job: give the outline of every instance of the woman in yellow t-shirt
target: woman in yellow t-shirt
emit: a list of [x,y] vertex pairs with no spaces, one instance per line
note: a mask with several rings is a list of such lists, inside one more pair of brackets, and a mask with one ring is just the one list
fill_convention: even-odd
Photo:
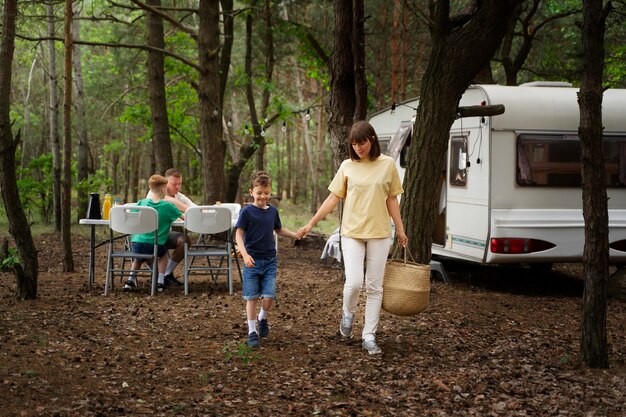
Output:
[[359,121],[352,126],[348,139],[350,144],[349,151],[350,159],[343,161],[329,187],[330,194],[309,222],[297,231],[297,238],[305,237],[313,227],[336,207],[341,199],[345,200],[341,226],[342,248],[344,259],[346,279],[344,286],[342,316],[339,329],[342,337],[351,338],[353,333],[352,325],[357,307],[360,290],[365,277],[366,298],[365,316],[362,334],[362,347],[370,354],[378,354],[382,352],[376,342],[375,335],[378,325],[382,301],[384,271],[391,243],[391,231],[390,216],[394,223],[399,243],[405,247],[408,242],[400,214],[398,196],[404,191],[393,159],[381,153],[378,138],[373,127],[367,121]]

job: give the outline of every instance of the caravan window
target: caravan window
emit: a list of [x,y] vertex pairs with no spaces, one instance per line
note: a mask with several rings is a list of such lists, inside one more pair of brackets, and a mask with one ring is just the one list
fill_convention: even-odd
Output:
[[451,186],[466,186],[467,164],[467,136],[454,136],[451,138],[450,151],[450,157],[449,182]]
[[[579,136],[563,134],[557,135],[523,134],[517,137],[517,184],[521,186],[564,186],[581,187],[581,168],[580,157],[581,149]],[[620,187],[626,185],[626,137],[604,136],[602,149],[605,163],[605,179],[607,187]]]
[[390,136],[380,136],[378,137],[379,141],[379,144],[381,149],[381,153],[386,154],[387,156],[388,152],[389,142],[391,138]]

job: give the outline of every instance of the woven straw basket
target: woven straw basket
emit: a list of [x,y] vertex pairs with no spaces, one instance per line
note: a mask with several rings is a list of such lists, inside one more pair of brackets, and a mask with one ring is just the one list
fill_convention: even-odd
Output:
[[392,259],[387,261],[384,278],[383,287],[383,297],[382,308],[389,313],[400,316],[408,316],[415,315],[423,311],[427,308],[429,303],[430,283],[430,266],[406,261],[406,253],[405,260]]

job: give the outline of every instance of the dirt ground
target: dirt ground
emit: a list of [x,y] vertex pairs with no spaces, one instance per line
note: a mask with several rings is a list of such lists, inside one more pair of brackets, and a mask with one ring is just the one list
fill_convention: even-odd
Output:
[[446,263],[452,283],[433,280],[429,309],[417,316],[405,318],[382,314],[377,338],[384,354],[370,358],[360,345],[363,309],[359,310],[355,323],[357,337],[349,341],[340,340],[338,329],[343,281],[340,272],[319,259],[321,248],[292,247],[289,240],[279,241],[278,301],[270,314],[271,336],[255,351],[243,345],[247,329],[239,279],[235,279],[235,295],[229,296],[224,280],[212,283],[205,277],[193,277],[189,297],[177,289],[150,298],[145,279],[137,293],[121,293],[119,283],[108,297],[103,296],[105,247],[98,252],[96,287],[87,290],[88,241],[77,236],[74,246],[77,273],[63,273],[55,236],[44,236],[38,239],[40,265],[39,296],[35,302],[14,299],[14,277],[0,272],[0,405],[1,416],[313,416],[626,416],[626,302],[610,299],[608,309],[609,370],[592,370],[579,365],[580,265],[557,265],[550,273],[521,268],[479,268],[460,263]]

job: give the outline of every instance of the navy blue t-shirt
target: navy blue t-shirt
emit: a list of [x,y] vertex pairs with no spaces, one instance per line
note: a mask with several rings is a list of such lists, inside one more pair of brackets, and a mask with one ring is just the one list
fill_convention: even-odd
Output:
[[276,251],[273,230],[282,229],[282,225],[280,219],[278,211],[274,206],[267,206],[267,208],[260,208],[251,204],[246,206],[241,210],[235,227],[243,229],[244,233],[244,242],[247,252],[254,258],[270,258],[276,256]]

